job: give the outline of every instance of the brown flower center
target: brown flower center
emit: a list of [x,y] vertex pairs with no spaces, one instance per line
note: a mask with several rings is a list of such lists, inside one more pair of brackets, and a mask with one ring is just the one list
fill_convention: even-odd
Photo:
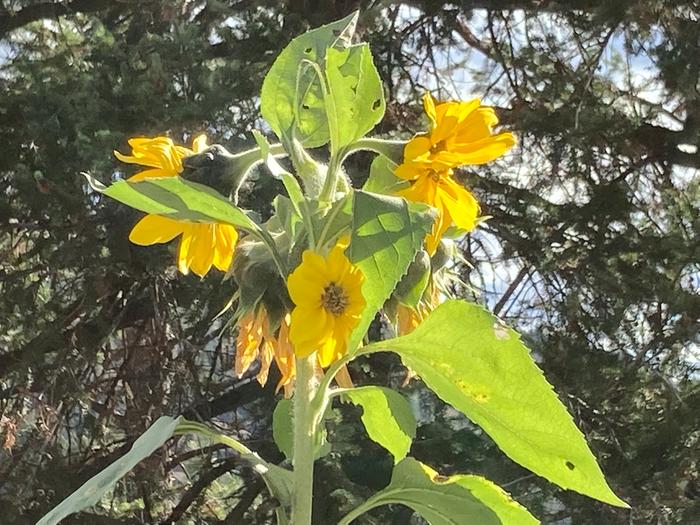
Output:
[[431,154],[436,154],[446,149],[445,141],[443,140],[432,145],[430,149]]
[[321,299],[323,307],[332,314],[338,316],[343,314],[349,303],[349,299],[344,289],[339,285],[334,282],[330,282],[324,289]]
[[429,171],[428,169],[428,177],[430,177],[436,183],[440,181],[441,176],[439,171],[434,170],[430,169]]

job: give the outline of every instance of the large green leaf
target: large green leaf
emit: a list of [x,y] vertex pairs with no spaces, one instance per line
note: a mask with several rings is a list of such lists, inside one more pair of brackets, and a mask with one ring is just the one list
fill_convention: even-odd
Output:
[[107,187],[86,174],[89,183],[97,191],[127,205],[147,213],[161,215],[178,220],[197,222],[223,222],[249,230],[256,230],[257,226],[241,209],[235,206],[215,190],[207,186],[177,177],[169,177],[149,179],[137,182],[120,181]]
[[506,327],[495,317],[479,306],[462,301],[448,301],[436,309],[415,331],[406,336],[368,345],[362,352],[389,350],[399,353],[404,364],[420,376],[429,388],[484,429],[511,459],[564,488],[571,489],[610,504],[624,507],[628,505],[612,492],[582,434],[532,358],[516,332]]
[[[410,507],[432,525],[499,525],[503,524],[514,525],[533,523],[524,520],[516,521],[501,521],[495,510],[486,502],[480,501],[472,491],[458,482],[459,476],[444,479],[431,469],[413,458],[406,458],[395,466],[390,484],[340,521],[338,525],[347,525],[360,515],[370,509],[389,504],[401,504]],[[527,510],[521,508],[528,517]]]
[[535,525],[539,523],[537,519],[529,513],[529,511],[511,498],[509,494],[500,487],[492,482],[480,476],[472,475],[458,475],[449,477],[447,481],[441,481],[441,483],[454,483],[468,490],[475,497],[495,512],[503,525]]
[[40,520],[36,525],[54,525],[70,515],[97,504],[103,495],[107,492],[138,463],[149,456],[171,438],[180,422],[180,418],[161,417],[144,433],[133,444],[129,452],[96,475],[91,478]]
[[329,133],[324,98],[319,77],[311,64],[315,64],[322,70],[328,47],[341,49],[348,46],[356,25],[358,13],[355,12],[343,19],[312,30],[293,39],[277,58],[271,67],[264,80],[261,92],[261,113],[280,139],[290,141],[294,135],[307,147],[317,147],[329,142]]
[[342,49],[328,49],[325,68],[330,101],[327,108],[333,151],[338,151],[345,146],[352,144],[371,130],[382,119],[385,109],[384,95],[381,80],[373,62],[368,44],[361,44]]
[[425,235],[430,231],[434,219],[429,207],[415,203],[409,203],[401,198],[378,195],[356,190],[354,198],[352,232],[349,254],[349,259],[362,270],[365,280],[362,290],[367,306],[359,323],[352,333],[347,347],[353,351],[361,341],[375,315],[389,297],[400,279],[406,272],[416,253],[422,245]]
[[405,458],[409,451],[416,432],[416,421],[409,404],[402,395],[391,389],[374,386],[366,386],[349,389],[343,392],[344,396],[354,404],[362,406],[363,412],[361,419],[370,438],[388,450],[394,457],[395,463]]

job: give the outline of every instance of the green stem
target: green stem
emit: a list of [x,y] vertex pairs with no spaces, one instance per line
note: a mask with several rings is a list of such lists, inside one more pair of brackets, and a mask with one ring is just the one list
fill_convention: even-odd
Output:
[[296,358],[296,368],[297,372],[294,399],[294,435],[292,515],[291,525],[310,525],[312,516],[313,474],[314,466],[314,437],[316,429],[315,415],[312,408],[312,402],[315,392],[314,359],[317,357],[313,354],[304,358]]
[[405,140],[394,140],[365,137],[357,141],[349,147],[348,154],[362,150],[375,152],[385,156],[394,162],[398,164],[402,162],[404,149],[407,143]]
[[327,203],[332,202],[336,190],[338,178],[338,174],[342,161],[345,156],[345,152],[342,150],[331,155],[331,156],[323,187],[319,197],[320,203]]

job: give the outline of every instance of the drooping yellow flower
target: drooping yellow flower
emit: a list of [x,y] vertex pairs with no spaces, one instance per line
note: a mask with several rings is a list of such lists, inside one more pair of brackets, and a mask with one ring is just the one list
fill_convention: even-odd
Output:
[[492,108],[482,106],[479,98],[469,101],[446,102],[436,105],[431,95],[424,96],[424,107],[431,124],[427,134],[417,136],[408,142],[404,150],[404,162],[395,171],[397,176],[412,183],[409,187],[398,193],[406,199],[425,203],[437,209],[438,215],[432,231],[425,241],[430,255],[434,253],[443,234],[453,223],[467,232],[475,227],[479,213],[479,206],[474,196],[453,178],[453,168],[469,164],[483,164],[500,156],[516,143],[514,135],[508,132],[493,135],[492,128],[499,122]]
[[480,209],[476,198],[453,178],[453,173],[451,169],[436,170],[434,166],[422,161],[409,161],[396,168],[396,175],[413,183],[398,193],[408,200],[425,203],[437,209],[437,216],[431,232],[426,238],[426,247],[430,255],[434,254],[444,233],[453,223],[465,231],[469,231],[475,227]]
[[405,160],[423,159],[443,168],[451,168],[464,165],[475,165],[487,163],[502,155],[516,143],[513,133],[505,132],[494,135],[491,130],[499,121],[492,107],[481,106],[480,98],[467,101],[448,101],[436,105],[434,99],[429,93],[423,97],[425,111],[430,121],[430,129],[427,134],[418,136],[409,141],[404,150]]
[[265,308],[261,305],[256,312],[251,311],[242,318],[238,325],[238,334],[236,344],[235,373],[238,377],[242,376],[256,359],[260,358],[260,368],[256,377],[259,383],[264,386],[267,381],[271,364],[274,359],[281,373],[281,378],[277,386],[277,390],[284,386],[286,398],[291,395],[295,370],[294,354],[289,339],[289,315],[285,316],[280,326],[278,337],[274,336],[270,328],[269,321]]
[[336,245],[326,257],[309,250],[303,253],[302,262],[287,279],[288,292],[295,307],[291,315],[290,338],[294,346],[295,354],[299,357],[305,357],[318,350],[318,362],[325,368],[347,352],[347,341],[352,331],[359,322],[366,303],[361,292],[364,277],[359,269],[350,263],[344,252],[343,245]]
[[[231,264],[238,235],[234,227],[224,223],[200,223],[176,220],[163,216],[149,214],[135,225],[128,237],[132,243],[144,246],[168,242],[181,234],[181,239],[178,252],[178,268],[185,275],[191,270],[202,278],[214,266],[222,271],[227,271]],[[183,171],[182,158],[200,152],[207,148],[206,136],[202,134],[194,138],[192,149],[176,145],[168,137],[142,138],[129,139],[129,144],[132,148],[132,155],[128,156],[115,151],[115,156],[124,162],[150,167],[129,178],[128,182],[136,182],[151,178],[173,177],[178,175]]]

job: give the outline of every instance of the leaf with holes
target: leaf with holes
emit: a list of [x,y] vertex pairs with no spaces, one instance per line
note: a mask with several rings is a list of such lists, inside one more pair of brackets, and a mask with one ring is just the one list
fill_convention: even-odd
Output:
[[477,305],[454,300],[441,305],[411,333],[402,337],[372,344],[363,349],[363,353],[386,350],[398,353],[404,364],[419,375],[426,385],[445,401],[466,415],[483,429],[510,458],[535,473],[566,489],[571,489],[609,504],[628,507],[609,487],[584,437],[532,358],[516,332],[506,327],[495,317]]
[[313,64],[322,70],[328,48],[342,49],[348,46],[355,29],[359,13],[355,12],[342,19],[312,30],[293,39],[277,58],[264,79],[261,94],[261,111],[264,118],[283,142],[291,141],[294,135],[307,147],[317,147],[326,144],[329,139],[329,133],[323,93],[320,80]]
[[381,80],[372,59],[368,44],[360,44],[343,49],[328,49],[325,68],[330,101],[327,108],[332,150],[337,151],[344,147],[353,143],[373,129],[376,124],[381,121],[385,110],[385,103]]
[[358,346],[377,312],[389,297],[415,257],[416,253],[422,245],[424,237],[431,229],[434,218],[431,210],[427,206],[416,203],[409,203],[401,198],[378,195],[356,190],[354,198],[351,241],[348,252],[349,259],[362,270],[365,280],[361,291],[367,304],[362,317],[350,337],[348,348],[352,351]]
[[409,404],[402,395],[391,389],[374,386],[365,386],[349,389],[343,393],[344,397],[354,404],[362,407],[363,411],[361,419],[370,438],[388,450],[394,457],[395,463],[406,457],[409,451],[416,432],[416,421]]

